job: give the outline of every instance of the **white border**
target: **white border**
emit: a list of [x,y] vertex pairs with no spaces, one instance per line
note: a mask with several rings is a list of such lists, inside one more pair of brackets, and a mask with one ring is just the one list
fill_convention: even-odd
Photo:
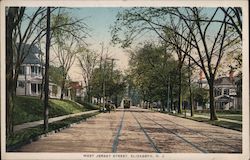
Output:
[[[209,1],[205,0],[194,0],[190,1],[186,0],[178,0],[152,1],[148,0],[126,1],[112,1],[114,0],[104,1],[99,0],[91,1],[87,1],[73,0],[75,1],[65,0],[58,1],[50,0],[45,1],[23,0],[4,0],[0,1],[1,7],[0,13],[1,17],[1,33],[0,31],[1,42],[0,46],[1,52],[0,58],[1,62],[1,147],[2,159],[89,159],[82,156],[88,153],[26,153],[24,152],[20,153],[16,153],[6,152],[5,145],[5,88],[6,90],[5,81],[5,14],[5,6],[25,6],[29,7],[42,6],[82,7],[121,7],[143,6],[147,7],[152,6],[156,7],[167,6],[188,6],[209,7],[224,6],[222,7],[232,6],[243,7],[243,70],[243,85],[242,89],[243,95],[242,99],[243,101],[243,128],[242,137],[243,150],[242,154],[195,154],[191,153],[185,154],[169,153],[162,153],[164,156],[164,159],[184,159],[197,160],[203,159],[238,160],[245,160],[249,159],[249,91],[249,36],[249,22],[248,17],[249,13],[248,2],[247,0],[222,0],[218,1],[212,0]],[[160,154],[150,154],[155,157]],[[116,154],[109,153],[111,156]],[[155,159],[163,159],[163,158],[152,158]],[[134,155],[133,153],[128,155]]]

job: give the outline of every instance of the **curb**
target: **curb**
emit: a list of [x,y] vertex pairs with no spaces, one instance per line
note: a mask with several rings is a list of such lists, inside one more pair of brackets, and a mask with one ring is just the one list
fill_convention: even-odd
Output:
[[23,142],[18,143],[14,145],[7,147],[6,148],[6,152],[19,152],[17,151],[16,150],[25,145],[29,144],[38,140],[44,137],[46,137],[62,131],[63,130],[71,127],[86,121],[90,119],[96,118],[95,117],[99,114],[92,116],[85,119],[81,120],[77,122],[72,123],[63,127],[53,130],[47,133],[44,133],[40,135],[34,137],[26,140]]

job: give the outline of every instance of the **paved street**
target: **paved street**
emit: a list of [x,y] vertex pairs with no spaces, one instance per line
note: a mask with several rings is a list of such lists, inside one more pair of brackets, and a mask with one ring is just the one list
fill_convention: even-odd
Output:
[[102,113],[93,118],[89,119],[85,122],[75,125],[58,133],[50,135],[30,144],[26,145],[19,149],[19,151],[32,152],[81,152],[116,153],[127,152],[131,153],[135,152],[160,153],[237,153],[242,152],[242,136],[241,132],[236,131],[206,124],[169,115],[156,112],[151,112],[146,110],[133,107],[130,109],[117,109],[116,112],[106,113]]

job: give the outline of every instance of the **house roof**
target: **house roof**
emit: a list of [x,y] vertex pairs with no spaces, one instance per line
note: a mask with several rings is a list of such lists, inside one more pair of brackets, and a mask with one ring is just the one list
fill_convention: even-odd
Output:
[[234,79],[230,79],[230,77],[221,77],[219,78],[214,81],[215,86],[216,85],[230,85],[234,84]]
[[41,59],[40,61],[39,57],[36,56],[36,54],[39,55],[43,53],[41,51],[37,46],[33,45],[32,46],[29,44],[23,44],[24,46],[23,45],[24,49],[24,53],[26,54],[29,50],[29,52],[25,58],[23,62],[23,64],[41,64]]

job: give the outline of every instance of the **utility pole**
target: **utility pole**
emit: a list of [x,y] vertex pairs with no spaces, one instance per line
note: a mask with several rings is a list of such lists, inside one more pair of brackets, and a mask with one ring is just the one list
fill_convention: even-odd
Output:
[[46,54],[45,71],[45,83],[44,90],[45,94],[44,101],[44,130],[47,134],[48,130],[48,120],[49,108],[48,104],[49,96],[48,98],[49,90],[49,77],[48,73],[49,67],[49,57],[50,41],[50,7],[48,7],[47,10],[47,22],[46,39]]

